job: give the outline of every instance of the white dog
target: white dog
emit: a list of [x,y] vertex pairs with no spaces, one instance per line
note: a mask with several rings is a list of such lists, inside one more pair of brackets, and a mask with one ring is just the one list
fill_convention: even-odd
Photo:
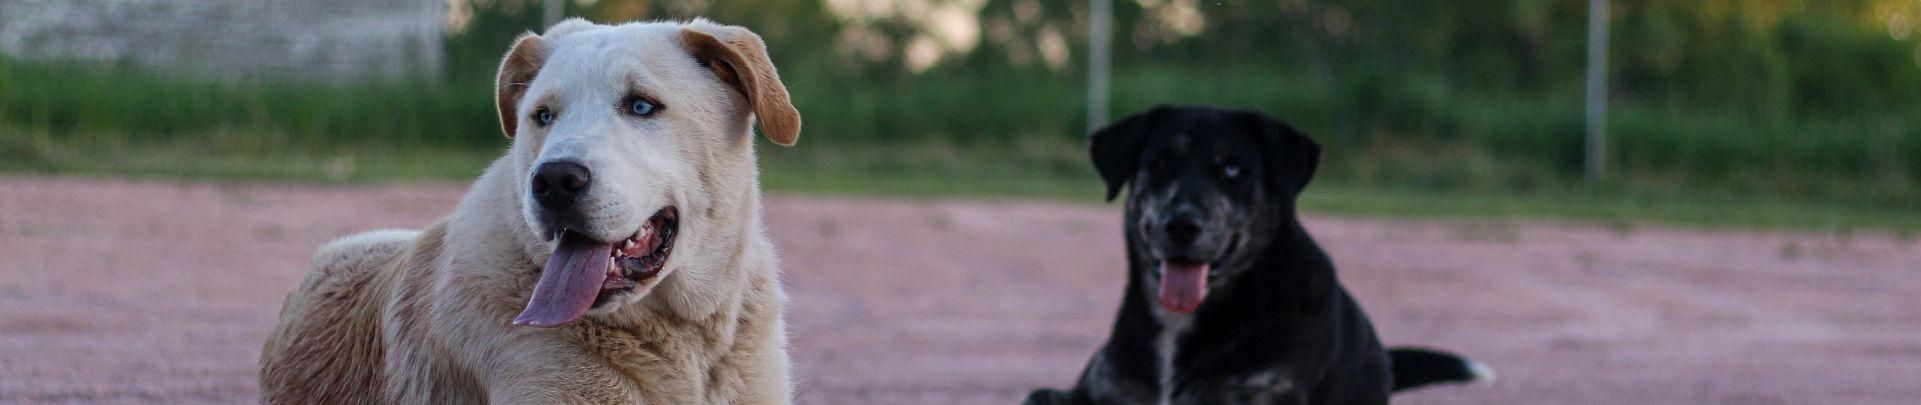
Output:
[[260,362],[263,403],[657,403],[788,403],[792,395],[775,250],[764,233],[751,126],[755,117],[773,142],[790,146],[798,137],[800,121],[759,37],[746,29],[704,21],[599,25],[576,19],[518,39],[501,64],[495,101],[512,148],[485,171],[451,215],[424,231],[379,231],[344,238],[321,248],[306,279],[288,298]]

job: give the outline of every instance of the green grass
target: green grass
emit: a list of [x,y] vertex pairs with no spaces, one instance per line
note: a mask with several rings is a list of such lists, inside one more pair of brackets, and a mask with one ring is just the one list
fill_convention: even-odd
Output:
[[[1655,222],[1692,225],[1812,229],[1837,227],[1909,230],[1920,221],[1912,207],[1921,203],[1921,127],[1908,115],[1882,112],[1812,115],[1760,115],[1746,112],[1637,104],[1618,105],[1612,122],[1614,175],[1595,185],[1578,180],[1581,130],[1580,98],[1570,95],[1521,95],[1464,91],[1419,75],[1359,74],[1328,79],[1249,67],[1213,69],[1137,66],[1116,73],[1116,111],[1134,111],[1158,102],[1207,103],[1267,110],[1288,119],[1327,146],[1327,159],[1303,206],[1315,212],[1360,215],[1568,218],[1611,223]],[[0,172],[54,175],[162,177],[228,181],[360,182],[469,180],[504,147],[484,83],[407,81],[334,85],[268,82],[218,83],[111,66],[11,62],[0,57]],[[828,193],[944,198],[1036,198],[1095,202],[1101,190],[1083,156],[1079,85],[1069,77],[1032,72],[939,71],[877,81],[795,74],[787,78],[808,129],[799,147],[762,145],[764,185],[777,192]]]
[[347,183],[405,181],[444,181],[470,179],[477,176],[499,152],[485,148],[380,148],[316,147],[289,142],[282,138],[237,131],[224,131],[159,140],[111,134],[56,137],[40,131],[0,128],[0,171],[23,174],[166,178],[217,181],[281,181]]
[[[1552,181],[1531,191],[1438,189],[1374,184],[1336,178],[1319,180],[1302,195],[1302,210],[1322,215],[1486,219],[1541,219],[1566,220],[1617,227],[1657,224],[1712,228],[1914,232],[1921,229],[1921,213],[1876,204],[1760,197],[1735,193],[1667,193],[1619,185]],[[800,145],[786,148],[760,143],[763,186],[773,194],[830,194],[922,199],[1032,199],[1101,204],[1102,184],[1085,162],[1078,142],[1035,141],[1016,145],[959,145],[928,143],[881,146],[805,138]],[[493,147],[454,149],[405,149],[397,151],[283,148],[279,145],[186,141],[129,143],[82,140],[71,143],[42,136],[25,143],[0,143],[8,158],[0,160],[0,172],[11,174],[159,178],[210,181],[334,183],[411,182],[466,182],[476,177],[507,143],[503,138]],[[224,136],[215,134],[181,138],[217,140]]]
[[1606,192],[1576,191],[1565,194],[1516,194],[1500,193],[1422,192],[1330,184],[1312,187],[1302,195],[1301,207],[1305,211],[1333,215],[1450,218],[1516,218],[1568,220],[1619,227],[1640,224],[1657,224],[1707,228],[1815,230],[1825,231],[1874,230],[1908,233],[1921,229],[1921,214],[1882,207],[1843,204],[1779,201],[1732,196],[1707,196],[1656,198],[1638,197]]
[[[1528,219],[1561,220],[1621,227],[1649,224],[1721,229],[1872,230],[1906,233],[1921,230],[1921,213],[1877,205],[1761,198],[1731,194],[1647,195],[1604,185],[1555,184],[1552,191],[1531,192],[1418,190],[1333,180],[1313,184],[1300,198],[1303,212],[1333,216],[1483,219]],[[1090,168],[1082,172],[1022,172],[1009,166],[996,167],[992,164],[919,170],[889,174],[861,169],[863,162],[840,162],[813,166],[797,165],[778,157],[763,161],[763,185],[775,193],[838,194],[935,199],[1025,198],[1100,204],[1103,186]]]
[[[1330,153],[1355,157],[1334,173],[1362,183],[1450,189],[1498,188],[1525,189],[1543,179],[1579,176],[1584,122],[1579,94],[1527,95],[1465,90],[1435,76],[1358,72],[1331,78],[1254,66],[1208,68],[1144,65],[1118,71],[1114,83],[1116,116],[1159,103],[1202,103],[1263,110],[1285,118],[1329,147]],[[486,79],[458,78],[331,85],[275,82],[217,83],[114,66],[0,60],[0,125],[74,146],[91,143],[213,142],[329,150],[460,150],[488,148],[500,139]],[[1612,167],[1650,185],[1804,195],[1896,205],[1921,205],[1921,125],[1914,122],[1917,112],[1895,110],[1796,114],[1625,102],[1616,106],[1611,123]],[[960,145],[1074,141],[1084,132],[1080,82],[1066,74],[986,70],[939,70],[923,75],[873,80],[796,72],[787,79],[810,137],[873,145],[934,143]],[[19,133],[0,133],[0,143],[27,143]],[[1450,153],[1438,162],[1426,155],[1437,147]]]
[[[216,82],[201,78],[148,71],[127,66],[11,61],[0,55],[0,125],[73,143],[74,138],[113,142],[212,142],[239,143],[241,147],[264,144],[328,147],[336,146],[475,147],[500,139],[491,97],[485,82],[454,84],[415,79],[333,85],[292,81]],[[0,133],[0,141],[17,141],[18,133]]]

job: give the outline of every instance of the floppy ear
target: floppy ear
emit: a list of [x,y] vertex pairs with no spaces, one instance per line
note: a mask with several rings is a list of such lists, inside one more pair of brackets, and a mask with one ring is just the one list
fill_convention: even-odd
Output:
[[697,21],[682,29],[682,39],[695,58],[723,81],[745,95],[765,135],[776,144],[785,146],[792,145],[797,141],[801,125],[800,115],[791,103],[789,95],[767,53],[762,39],[748,29]]
[[517,106],[526,93],[527,88],[545,62],[549,52],[546,42],[539,36],[530,32],[519,37],[503,58],[497,76],[495,98],[503,132],[507,138],[515,138],[519,116]]
[[1284,121],[1257,112],[1243,112],[1243,119],[1259,131],[1264,145],[1263,158],[1267,167],[1267,180],[1271,188],[1279,190],[1289,190],[1293,195],[1297,195],[1310,183],[1320,163],[1322,147]]
[[1130,115],[1093,133],[1090,140],[1090,155],[1096,169],[1106,184],[1106,201],[1113,201],[1138,170],[1145,142],[1152,124],[1160,117],[1171,111],[1171,107],[1163,105],[1155,107],[1148,111]]

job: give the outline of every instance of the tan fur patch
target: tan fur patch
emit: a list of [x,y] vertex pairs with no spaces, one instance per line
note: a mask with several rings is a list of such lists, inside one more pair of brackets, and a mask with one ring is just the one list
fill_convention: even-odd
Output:
[[516,136],[518,121],[517,105],[525,94],[528,83],[534,80],[549,51],[541,37],[528,32],[519,37],[503,59],[497,77],[495,92],[497,109],[505,136],[512,139]]
[[717,75],[747,96],[766,136],[776,144],[793,146],[797,141],[801,125],[799,112],[791,105],[789,94],[784,87],[760,37],[745,28],[707,24],[696,24],[683,28],[683,39],[692,52]]

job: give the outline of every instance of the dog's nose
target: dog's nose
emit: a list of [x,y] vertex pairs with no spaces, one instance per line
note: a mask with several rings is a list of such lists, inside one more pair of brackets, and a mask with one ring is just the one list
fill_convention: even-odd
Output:
[[557,161],[542,164],[538,166],[532,179],[531,189],[538,203],[546,209],[558,211],[570,209],[580,195],[585,193],[590,184],[591,174],[587,167],[573,162]]
[[1198,237],[1203,229],[1199,216],[1188,213],[1179,213],[1171,216],[1163,225],[1163,231],[1169,242],[1178,245],[1192,244]]

